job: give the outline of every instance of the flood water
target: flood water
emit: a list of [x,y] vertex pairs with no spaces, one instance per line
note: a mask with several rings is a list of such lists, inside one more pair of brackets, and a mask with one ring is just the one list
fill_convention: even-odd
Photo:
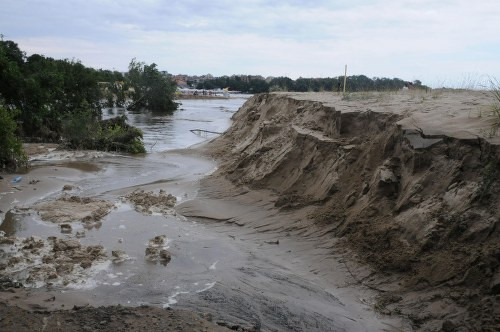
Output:
[[[168,306],[177,302],[176,296],[190,292],[200,292],[213,286],[216,279],[216,269],[224,264],[222,259],[228,248],[204,227],[181,217],[156,215],[146,216],[135,211],[131,205],[122,201],[120,197],[136,189],[153,190],[161,188],[176,196],[179,202],[192,198],[197,194],[197,180],[213,171],[215,164],[212,160],[180,153],[169,153],[172,150],[185,148],[208,140],[189,131],[199,129],[222,133],[230,124],[230,118],[249,96],[239,96],[228,99],[208,100],[183,100],[178,110],[171,115],[151,112],[128,112],[123,109],[109,109],[104,111],[104,118],[125,114],[130,123],[143,131],[145,147],[148,152],[145,156],[107,154],[90,162],[83,157],[78,160],[54,153],[33,163],[36,169],[55,166],[72,168],[86,174],[77,178],[67,178],[66,182],[78,188],[73,194],[84,196],[94,196],[114,202],[117,207],[105,219],[99,227],[86,231],[86,236],[79,241],[85,245],[102,244],[109,253],[113,250],[123,250],[132,258],[120,264],[104,266],[96,278],[69,285],[68,291],[76,290],[87,293],[95,304],[121,304],[138,305],[147,303]],[[42,221],[36,213],[15,213],[8,211],[0,228],[9,236],[27,237],[34,235],[43,237],[62,236],[57,225]],[[144,253],[149,239],[158,235],[167,235],[167,248],[174,257],[168,268],[145,260]],[[73,223],[73,233],[84,228],[79,223]],[[51,200],[61,195],[60,191],[42,199]],[[112,294],[111,298],[102,294]]]
[[[235,236],[228,235],[235,226],[202,222],[177,215],[157,215],[147,216],[135,211],[131,205],[120,198],[136,189],[157,191],[162,189],[176,196],[180,203],[196,198],[200,189],[199,181],[216,168],[216,162],[182,149],[202,142],[207,139],[197,136],[189,130],[200,129],[222,133],[230,124],[230,118],[247,98],[233,98],[225,100],[184,100],[178,111],[171,115],[152,113],[129,113],[119,109],[105,110],[105,117],[126,114],[131,124],[143,130],[147,155],[141,156],[106,154],[94,159],[83,157],[78,159],[55,155],[35,163],[33,173],[40,169],[71,168],[73,176],[54,175],[54,179],[77,187],[72,194],[91,196],[112,201],[117,206],[102,222],[100,226],[86,231],[86,236],[79,241],[85,245],[102,244],[110,257],[112,250],[124,250],[130,259],[118,264],[108,263],[101,265],[95,277],[73,283],[59,290],[86,299],[93,305],[119,304],[136,306],[146,304],[164,307],[177,307],[213,313],[215,317],[248,323],[264,331],[343,331],[395,330],[389,321],[382,321],[354,296],[345,297],[346,290],[333,288],[310,273],[298,273],[293,266],[302,260],[284,245],[263,245],[263,241],[247,240],[235,240]],[[43,221],[32,211],[23,213],[7,213],[0,229],[10,235],[25,237],[36,235],[44,238],[50,236],[63,237],[57,225]],[[144,253],[149,240],[158,235],[165,235],[167,239],[166,247],[172,255],[172,260],[167,266],[146,261]],[[61,195],[60,188],[40,200],[51,200]],[[74,222],[71,237],[83,226]]]
[[189,130],[199,129],[219,133],[224,131],[230,126],[230,118],[250,95],[235,95],[228,99],[181,100],[178,110],[171,115],[166,115],[160,112],[143,111],[141,112],[130,112],[123,109],[108,109],[103,112],[103,118],[113,117],[119,115],[127,115],[129,123],[141,129],[144,133],[144,143],[147,151],[152,152],[167,151],[165,150],[184,148],[205,141],[207,137],[201,137],[194,134]]

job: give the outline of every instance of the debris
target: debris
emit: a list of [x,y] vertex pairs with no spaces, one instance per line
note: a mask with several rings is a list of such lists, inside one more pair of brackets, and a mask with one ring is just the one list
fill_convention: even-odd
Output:
[[66,224],[60,224],[60,228],[62,233],[71,233],[72,231],[72,226],[70,224],[64,223]]
[[22,180],[22,176],[18,176],[14,177],[11,181],[11,183],[14,183],[12,184],[18,183]]
[[75,188],[71,185],[65,184],[67,185],[64,185],[62,190],[65,191],[70,191],[74,189]]

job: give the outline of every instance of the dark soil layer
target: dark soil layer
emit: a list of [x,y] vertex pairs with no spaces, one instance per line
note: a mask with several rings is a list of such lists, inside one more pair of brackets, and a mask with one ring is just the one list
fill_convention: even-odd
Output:
[[152,307],[144,307],[132,308],[120,306],[100,307],[96,308],[88,307],[75,307],[71,310],[49,311],[29,311],[0,303],[0,330],[5,332],[60,331],[184,331],[228,331],[228,329],[200,317],[190,312],[179,310],[164,310]]

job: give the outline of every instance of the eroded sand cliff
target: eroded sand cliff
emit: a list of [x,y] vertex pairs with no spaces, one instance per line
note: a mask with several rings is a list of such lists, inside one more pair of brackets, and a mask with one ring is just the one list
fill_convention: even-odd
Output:
[[260,94],[253,97],[234,115],[232,128],[210,145],[213,155],[222,161],[213,178],[224,178],[239,186],[246,186],[254,190],[272,190],[277,208],[303,216],[299,223],[280,227],[303,230],[305,237],[310,227],[321,228],[322,238],[336,243],[335,248],[348,247],[358,260],[369,264],[375,273],[363,276],[352,275],[356,281],[381,292],[376,305],[381,312],[407,316],[416,328],[427,330],[494,330],[500,327],[500,186],[497,178],[500,168],[500,139],[491,132],[492,119],[488,115],[492,100],[485,92],[442,91],[430,93],[408,91],[394,94],[356,94],[343,99],[332,93],[313,94],[307,93]]

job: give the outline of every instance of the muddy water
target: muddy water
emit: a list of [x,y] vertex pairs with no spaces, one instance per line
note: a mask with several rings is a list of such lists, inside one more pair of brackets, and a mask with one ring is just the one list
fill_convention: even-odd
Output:
[[[265,331],[343,331],[399,330],[402,322],[377,316],[364,301],[370,296],[363,291],[336,287],[342,282],[333,283],[322,279],[307,270],[307,257],[300,258],[299,241],[282,241],[279,246],[267,243],[252,231],[240,230],[237,226],[214,223],[173,214],[144,216],[120,198],[135,189],[154,190],[162,189],[176,196],[179,204],[199,197],[199,180],[214,170],[216,163],[187,150],[177,150],[204,141],[188,131],[195,128],[221,132],[228,127],[232,113],[243,103],[244,99],[207,101],[201,100],[184,101],[180,111],[170,116],[154,114],[127,114],[131,122],[143,130],[148,154],[138,157],[104,154],[89,161],[87,157],[75,158],[48,157],[36,163],[36,171],[71,168],[72,173],[57,179],[76,187],[72,194],[94,196],[114,202],[117,206],[103,221],[101,225],[85,232],[85,237],[79,240],[85,245],[102,244],[110,257],[112,250],[122,250],[131,258],[117,264],[107,261],[94,278],[79,280],[64,288],[52,290],[82,299],[94,305],[118,304],[135,306],[149,304],[165,307],[173,306],[211,313],[217,319],[259,328]],[[9,235],[22,236],[74,236],[75,232],[84,227],[74,222],[72,235],[62,235],[57,225],[42,221],[35,212],[8,213],[0,228]],[[145,249],[150,239],[158,235],[167,235],[166,248],[172,253],[172,260],[167,266],[145,260]],[[242,207],[242,213],[258,214],[261,207]],[[50,200],[60,196],[61,190],[56,190],[40,199]],[[108,116],[119,114],[120,110],[110,110]]]
[[103,112],[104,118],[113,117],[119,115],[126,115],[130,123],[142,129],[144,133],[144,142],[148,152],[163,151],[170,149],[182,148],[203,142],[206,138],[197,136],[189,131],[193,129],[200,129],[215,132],[222,132],[227,129],[230,123],[230,117],[243,103],[250,95],[242,95],[237,97],[224,100],[219,99],[209,100],[181,100],[179,108],[173,115],[169,116],[159,113],[149,111],[143,112],[130,112],[123,109],[109,109]]

